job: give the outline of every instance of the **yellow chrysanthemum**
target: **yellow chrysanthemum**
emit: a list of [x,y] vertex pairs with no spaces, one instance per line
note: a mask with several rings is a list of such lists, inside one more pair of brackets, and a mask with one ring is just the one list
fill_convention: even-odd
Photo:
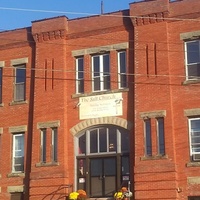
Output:
[[123,197],[123,193],[121,192],[117,192],[114,194],[114,198],[122,198]]
[[72,192],[71,194],[70,192],[69,199],[75,200],[76,198],[77,200],[77,198],[79,194],[78,192]]

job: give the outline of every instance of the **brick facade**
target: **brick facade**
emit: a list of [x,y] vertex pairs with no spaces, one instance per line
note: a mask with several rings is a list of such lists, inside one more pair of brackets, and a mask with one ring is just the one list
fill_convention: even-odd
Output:
[[[117,131],[124,130],[129,133],[130,151],[128,155],[130,164],[129,177],[133,199],[138,200],[150,199],[155,200],[188,200],[189,197],[200,198],[199,162],[192,162],[190,158],[190,147],[188,118],[200,116],[200,108],[198,91],[199,81],[186,81],[185,52],[184,42],[200,38],[199,30],[200,4],[198,0],[148,0],[129,4],[130,9],[107,14],[69,20],[66,16],[61,16],[32,22],[32,27],[0,32],[0,66],[2,70],[2,102],[0,102],[0,161],[0,199],[7,200],[14,194],[23,193],[25,199],[35,200],[44,199],[65,199],[68,193],[79,188],[80,183],[78,177],[78,159],[86,159],[86,178],[81,180],[86,180],[84,188],[92,198],[92,179],[89,165],[93,158],[107,159],[113,156],[119,166],[124,154],[117,151],[116,154],[97,154],[86,156],[78,156],[78,138],[85,132],[102,127],[117,127]],[[110,76],[110,89],[94,92],[91,57],[95,55],[103,55],[109,52]],[[112,113],[102,114],[96,117],[85,117],[84,113],[80,114],[86,101],[98,99],[106,99],[100,100],[105,108],[100,105],[101,109],[111,109],[106,104],[113,105],[107,98],[113,98],[122,114]],[[13,172],[13,154],[14,136],[24,133],[24,171],[19,173]],[[15,101],[15,95],[16,68],[25,63],[26,71],[25,98],[21,101]],[[126,51],[127,78],[128,87],[119,89],[118,52]],[[84,68],[84,93],[76,93],[76,58],[83,58]],[[159,154],[158,150],[157,119],[164,119],[164,155]],[[151,156],[145,155],[145,147],[144,126],[145,120],[149,120],[151,124]],[[52,136],[54,130],[58,130],[57,158],[52,159],[52,150],[54,146]],[[116,173],[116,190],[122,184],[120,166]],[[45,139],[46,144],[42,143],[41,134]],[[86,107],[84,111],[90,113],[90,108]],[[45,145],[45,153],[41,146]],[[122,99],[116,99],[119,95]],[[94,114],[100,114],[97,110]],[[101,198],[106,196],[100,194]],[[44,163],[40,159],[45,159]]]

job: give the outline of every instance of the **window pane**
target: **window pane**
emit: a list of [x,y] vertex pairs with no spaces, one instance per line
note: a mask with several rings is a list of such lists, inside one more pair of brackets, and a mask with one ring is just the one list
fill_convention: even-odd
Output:
[[130,164],[129,157],[127,156],[123,156],[121,161],[122,169],[122,175],[129,175],[130,170],[129,169],[129,162]]
[[99,59],[100,61],[99,56],[95,56],[94,58],[93,56],[93,72],[94,70],[93,74],[94,72],[94,77],[98,76],[99,78],[100,74],[100,63]]
[[0,67],[0,103],[2,103],[2,67]]
[[160,152],[157,152],[161,155],[164,155],[165,153],[165,147],[164,132],[164,118],[158,118],[157,121],[158,141],[158,151]]
[[191,145],[191,150],[192,152],[190,153],[195,154],[199,154],[200,152],[200,119],[193,119],[191,120],[190,121],[190,127],[191,131],[190,129]]
[[13,137],[13,171],[16,172],[23,172],[24,170],[24,134],[20,133],[21,134],[14,134]]
[[107,152],[107,134],[106,130],[108,130],[106,128],[103,128],[99,129],[99,141],[100,145],[99,143],[100,147],[100,152]]
[[126,56],[125,52],[119,52],[119,59],[120,69],[120,73],[126,73]]
[[116,152],[117,150],[117,133],[116,130],[117,132],[116,128],[109,128],[109,152]]
[[187,60],[188,64],[192,63],[196,63],[200,62],[200,59],[199,52],[200,54],[199,49],[199,41],[194,41],[192,42],[188,42],[187,45]]
[[124,152],[129,152],[130,150],[130,144],[129,133],[127,133],[127,131],[123,129],[118,130],[121,132],[121,151]]
[[57,128],[53,128],[55,129],[52,129],[52,161],[58,162],[57,161],[57,149],[58,139]]
[[94,81],[94,91],[99,91],[100,89],[100,77],[98,77],[96,78],[95,76]]
[[98,148],[97,135],[97,128],[96,130],[92,130],[90,133],[90,153],[97,153],[98,151],[97,152]]
[[109,59],[109,55],[103,55],[103,73],[104,75],[108,74],[106,75],[110,74],[110,64],[108,63],[110,63]]
[[79,138],[79,154],[85,154],[86,152],[86,134],[85,134],[80,137]]
[[78,160],[78,164],[79,176],[85,176],[86,174],[86,163],[85,159],[78,159],[77,162]]
[[46,162],[46,129],[42,129],[44,130],[41,130],[41,162]]
[[149,118],[148,120],[146,120],[144,121],[145,125],[145,146],[146,150],[145,148],[146,152],[145,151],[146,155],[151,156],[152,154],[152,148],[151,133],[151,122]]
[[84,63],[84,59],[82,58],[77,58],[76,61],[76,72],[77,70],[76,74],[77,72],[76,79],[77,77],[76,85],[77,83],[76,89],[77,87],[77,93],[83,93],[84,91],[84,65],[83,67]]
[[104,85],[104,90],[106,90],[110,89],[110,77],[108,74],[106,77],[105,75],[103,79]]
[[187,66],[188,70],[188,79],[196,79],[200,77],[200,64],[191,64],[193,65],[189,65]]
[[18,67],[17,65],[16,67],[16,83],[24,83],[25,82],[25,78],[26,72],[24,67],[22,68],[23,67],[19,68]]
[[15,101],[25,100],[25,84],[23,83],[17,83],[19,84],[15,84]]

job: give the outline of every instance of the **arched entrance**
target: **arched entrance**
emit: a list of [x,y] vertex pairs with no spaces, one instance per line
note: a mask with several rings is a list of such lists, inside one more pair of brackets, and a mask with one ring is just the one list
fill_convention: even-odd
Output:
[[78,132],[75,136],[76,156],[76,164],[77,174],[76,178],[77,182],[77,189],[82,189],[86,190],[89,197],[110,197],[121,187],[125,185],[127,186],[127,183],[130,179],[129,153],[130,153],[129,147],[130,139],[130,135],[128,130],[122,127],[111,124],[96,124]]

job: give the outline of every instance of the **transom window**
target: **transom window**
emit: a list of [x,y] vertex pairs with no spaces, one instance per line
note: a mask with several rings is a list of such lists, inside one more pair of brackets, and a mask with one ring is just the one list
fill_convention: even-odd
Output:
[[102,55],[98,55],[92,56],[92,62],[93,80],[93,91],[100,91],[109,90],[110,88],[110,58],[109,54],[104,54]]
[[200,161],[200,118],[193,118],[189,119],[189,128],[190,144],[190,154],[193,161]]
[[84,155],[100,153],[114,153],[129,152],[129,135],[125,129],[118,128],[114,127],[98,127],[100,128],[96,128],[89,130],[85,131],[78,139],[79,150],[78,153],[79,155],[84,154]]
[[187,79],[199,79],[200,77],[200,41],[198,40],[194,41],[189,41],[185,43],[186,52],[185,58],[186,56],[186,73]]

